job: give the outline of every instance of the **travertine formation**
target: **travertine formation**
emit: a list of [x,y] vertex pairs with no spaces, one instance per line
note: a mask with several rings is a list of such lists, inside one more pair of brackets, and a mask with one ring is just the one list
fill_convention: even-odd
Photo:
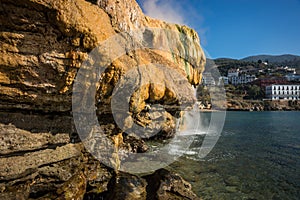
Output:
[[[123,194],[115,193],[124,190],[128,199],[145,199],[149,197],[148,191],[154,192],[159,190],[158,199],[177,198],[188,199],[195,198],[185,183],[181,185],[188,190],[168,188],[175,184],[177,188],[182,186],[171,182],[174,175],[169,175],[165,172],[165,184],[170,186],[160,186],[157,190],[149,189],[147,185],[151,180],[151,176],[143,178],[127,174],[117,174],[112,170],[102,165],[87,153],[81,143],[71,144],[80,140],[68,137],[75,132],[72,122],[72,98],[74,81],[78,72],[87,60],[93,61],[90,53],[96,51],[103,60],[98,62],[108,62],[103,74],[97,74],[97,89],[94,99],[101,126],[111,138],[121,134],[123,142],[118,148],[133,152],[143,152],[148,149],[144,141],[135,135],[133,123],[155,130],[160,128],[152,119],[163,119],[164,123],[157,139],[172,137],[176,116],[180,110],[190,106],[194,101],[191,85],[199,84],[204,67],[205,59],[197,33],[188,27],[167,23],[144,16],[138,4],[133,0],[24,0],[20,1],[10,0],[2,0],[0,7],[0,121],[0,164],[0,199],[54,199],[71,199],[96,198],[121,199]],[[122,106],[123,101],[112,101],[113,91],[122,96],[121,86],[128,86],[127,79],[135,90],[129,95],[127,115],[119,114],[122,127],[118,127],[112,120],[112,102],[117,108]],[[125,39],[124,45],[111,47],[107,51],[98,47],[117,35]],[[128,187],[120,186],[116,179],[124,180]],[[82,84],[83,88],[90,87],[88,78]],[[125,52],[117,57],[107,52]],[[148,139],[154,138],[149,132],[143,136]],[[165,108],[162,112],[157,105],[161,105]],[[135,45],[134,49],[127,45]],[[87,95],[83,91],[82,98]],[[106,186],[114,186],[115,190]],[[138,185],[132,185],[132,180]],[[113,56],[108,58],[103,55]]]
[[[186,76],[191,84],[198,84],[201,79],[205,58],[199,44],[199,39],[193,30],[183,26],[168,24],[144,16],[135,1],[123,1],[111,0],[99,1],[99,6],[83,0],[34,1],[36,0],[15,1],[5,0],[1,2],[1,29],[0,36],[1,40],[0,77],[0,89],[1,99],[0,108],[5,109],[19,109],[34,110],[46,112],[63,112],[71,110],[71,94],[73,81],[82,62],[90,51],[103,41],[113,36],[117,33],[125,31],[129,33],[133,32],[137,29],[142,30],[146,26],[170,30],[179,35],[172,34],[172,40],[176,40],[177,49],[173,48],[171,52],[161,52],[157,50],[149,50],[138,53],[134,52],[128,52],[120,58],[113,61],[105,75],[106,81],[102,83],[99,92],[104,96],[111,93],[112,88],[118,81],[121,75],[134,66],[153,62],[168,66]],[[153,32],[151,33],[153,45],[164,42],[160,37]],[[153,86],[149,92],[156,93],[161,90]],[[184,35],[191,40],[181,41],[180,34]],[[173,59],[172,54],[177,55]],[[163,96],[162,93],[155,96]]]

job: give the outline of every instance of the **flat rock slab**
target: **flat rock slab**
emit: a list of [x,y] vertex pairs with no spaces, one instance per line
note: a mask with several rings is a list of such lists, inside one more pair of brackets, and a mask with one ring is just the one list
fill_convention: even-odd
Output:
[[80,155],[80,147],[76,144],[68,144],[62,147],[58,147],[55,149],[48,149],[30,153],[28,153],[22,156],[16,156],[5,158],[0,158],[0,180],[5,180],[14,179],[27,173],[31,173],[37,169],[37,168],[47,164],[55,163],[64,160],[72,158]]
[[0,156],[3,157],[9,156],[11,154],[21,152],[31,151],[38,150],[44,148],[53,148],[57,145],[61,145],[69,143],[70,139],[68,134],[59,134],[53,135],[50,133],[41,133],[37,134],[17,128],[13,125],[8,125],[0,124]]

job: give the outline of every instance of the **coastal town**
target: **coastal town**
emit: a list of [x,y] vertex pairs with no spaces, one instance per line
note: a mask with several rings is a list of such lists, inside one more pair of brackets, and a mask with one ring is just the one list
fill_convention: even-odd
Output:
[[[298,110],[298,102],[300,99],[300,75],[298,65],[285,65],[281,63],[269,63],[268,60],[261,60],[249,62],[226,59],[217,59],[208,63],[207,69],[215,68],[212,66],[217,66],[218,71],[220,74],[216,75],[216,73],[208,71],[203,73],[202,84],[199,88],[198,91],[202,96],[200,100],[202,104],[202,108],[211,109],[211,104],[208,90],[212,87],[224,86],[226,93],[228,105],[227,106],[229,110],[266,110],[273,109],[265,105],[274,104],[279,105],[277,104],[285,105],[282,107],[278,106],[278,109],[282,108],[284,110]],[[296,107],[292,105],[297,105]]]

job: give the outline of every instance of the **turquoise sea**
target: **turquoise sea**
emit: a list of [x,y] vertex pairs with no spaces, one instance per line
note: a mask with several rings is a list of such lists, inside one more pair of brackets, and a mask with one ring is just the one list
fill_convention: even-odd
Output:
[[[225,124],[221,136],[213,149],[204,159],[200,159],[195,155],[190,154],[183,156],[169,167],[181,175],[192,184],[194,192],[204,199],[291,199],[300,199],[300,112],[227,112]],[[209,118],[210,113],[202,113],[200,118],[205,119]],[[199,135],[197,140],[200,141],[203,136]],[[197,143],[192,146],[197,146]]]

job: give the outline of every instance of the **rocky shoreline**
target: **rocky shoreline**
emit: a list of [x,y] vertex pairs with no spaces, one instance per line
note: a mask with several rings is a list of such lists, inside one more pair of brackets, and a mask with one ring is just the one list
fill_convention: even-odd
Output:
[[[196,101],[191,86],[200,84],[206,59],[200,45],[200,40],[196,32],[188,27],[159,21],[145,16],[135,0],[59,0],[55,1],[41,0],[25,0],[21,1],[3,0],[0,7],[0,53],[0,199],[106,199],[110,200],[155,199],[199,199],[193,192],[190,184],[173,172],[158,168],[146,174],[139,175],[126,173],[119,170],[127,154],[148,152],[145,140],[156,140],[160,141],[173,137],[176,121],[184,109],[190,107]],[[103,134],[112,144],[113,151],[109,152],[93,126],[74,126],[74,115],[78,114],[77,123],[90,122],[89,114],[94,112]],[[84,146],[78,132],[78,128],[88,132],[83,138],[90,141],[100,155],[109,153],[111,165],[105,166],[91,155],[91,151]],[[144,131],[143,137],[139,137],[135,128],[137,123]],[[109,48],[100,48],[107,40],[111,42]],[[118,100],[113,100],[113,94],[120,94]],[[101,74],[103,62],[108,64]],[[159,132],[155,137],[151,134],[153,130]],[[122,122],[118,125],[114,119]],[[129,90],[133,92],[126,96]],[[97,66],[99,71],[93,70]]]
[[300,102],[298,101],[276,100],[277,101],[265,100],[260,101],[258,100],[228,100],[227,106],[227,110],[230,111],[300,111]]
[[[1,150],[0,159],[0,198],[3,199],[99,199],[157,199],[199,199],[192,191],[191,185],[185,181],[177,174],[161,169],[152,174],[145,176],[139,176],[120,172],[116,173],[114,170],[103,165],[89,154],[85,150],[81,143],[71,144],[68,133],[59,133],[55,134],[47,133],[32,133],[28,131],[17,128],[11,124],[8,125],[0,124],[0,146]],[[155,186],[151,186],[155,183]]]

